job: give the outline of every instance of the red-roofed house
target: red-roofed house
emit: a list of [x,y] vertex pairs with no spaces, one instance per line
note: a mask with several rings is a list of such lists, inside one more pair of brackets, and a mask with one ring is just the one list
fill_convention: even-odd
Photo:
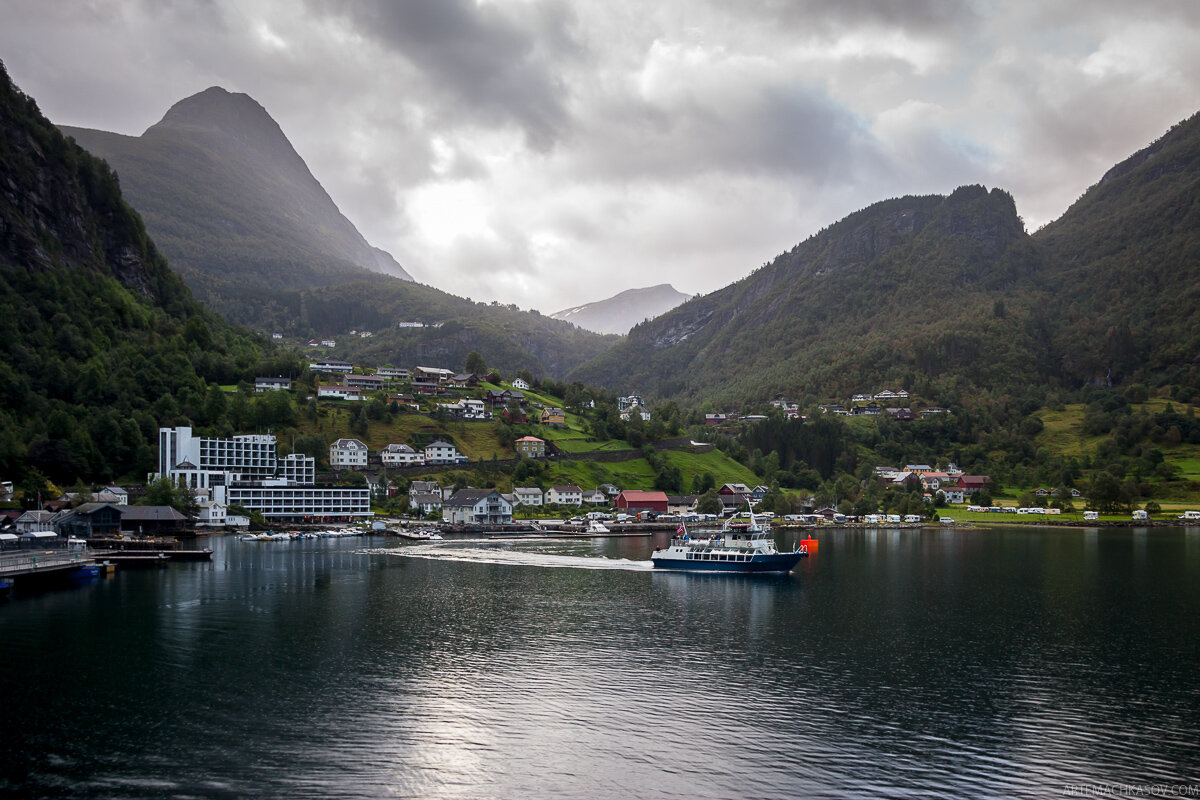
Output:
[[668,509],[668,497],[664,492],[656,491],[623,490],[618,496],[615,503],[616,508],[638,510],[646,510],[666,513]]
[[984,489],[991,481],[990,476],[968,475],[963,475],[958,478],[957,487],[964,490],[965,493],[969,495]]

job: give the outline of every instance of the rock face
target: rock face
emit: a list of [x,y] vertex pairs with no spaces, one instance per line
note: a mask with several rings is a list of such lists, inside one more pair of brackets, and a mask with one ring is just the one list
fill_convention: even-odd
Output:
[[262,295],[282,289],[304,289],[381,274],[411,282],[412,278],[389,254],[370,245],[349,220],[344,217],[267,111],[249,96],[214,87],[178,102],[139,138],[68,126],[61,129],[85,148],[107,160],[120,175],[124,194],[145,219],[147,227],[174,267],[203,299],[241,322],[252,322]]
[[92,158],[67,141],[41,117],[33,100],[19,93],[3,74],[4,116],[0,121],[0,249],[3,267],[42,270],[63,266],[97,271],[115,277],[125,288],[150,299],[161,300],[182,290],[147,237],[139,219],[124,204],[116,176],[101,162]]
[[651,287],[627,290],[605,300],[588,303],[563,310],[551,315],[552,318],[567,321],[592,332],[607,334],[625,334],[635,325],[663,314],[687,300],[690,296],[677,291],[667,283]]

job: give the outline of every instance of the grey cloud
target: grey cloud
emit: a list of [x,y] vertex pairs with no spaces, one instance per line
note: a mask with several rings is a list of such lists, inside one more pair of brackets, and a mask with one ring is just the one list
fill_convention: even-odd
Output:
[[[561,6],[536,5],[513,13],[522,15],[516,20],[494,5],[479,6],[466,0],[418,0],[414,2],[311,0],[311,7],[319,13],[338,15],[347,20],[363,35],[378,42],[411,63],[432,82],[430,100],[441,106],[443,123],[467,120],[486,125],[516,123],[525,133],[529,144],[539,150],[551,147],[568,126],[567,89],[559,74],[559,61],[575,59],[582,51],[570,35],[570,19]],[[447,105],[444,98],[452,98],[455,103]]]
[[900,29],[921,36],[970,29],[978,23],[980,16],[974,4],[965,0],[906,0],[902,2],[887,0],[745,0],[734,7],[719,0],[710,0],[714,6],[723,9],[736,8],[738,14],[744,14],[761,22],[767,21],[788,26],[799,32],[830,35],[846,29],[873,26]]

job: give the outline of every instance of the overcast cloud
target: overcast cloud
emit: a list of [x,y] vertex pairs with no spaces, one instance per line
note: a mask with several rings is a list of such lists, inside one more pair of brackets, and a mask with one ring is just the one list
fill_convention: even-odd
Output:
[[978,2],[857,0],[632,1],[492,0],[212,0],[208,2],[0,0],[0,60],[54,122],[139,135],[177,101],[213,85],[250,94],[268,110],[339,206],[371,243],[390,251],[418,280],[461,295],[551,311],[637,287],[669,282],[684,292],[706,292],[728,284],[832,222],[878,200],[905,194],[948,193],[960,184],[979,183],[1011,191],[1030,231],[1058,216],[1109,167],[1200,109],[1200,4],[1191,0]]

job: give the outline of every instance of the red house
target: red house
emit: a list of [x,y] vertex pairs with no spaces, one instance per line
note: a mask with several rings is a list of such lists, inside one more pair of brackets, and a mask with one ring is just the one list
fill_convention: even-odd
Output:
[[966,493],[971,494],[983,490],[991,481],[990,476],[981,476],[963,475],[958,478],[957,487],[964,490]]
[[623,490],[617,497],[615,506],[620,509],[639,511],[645,510],[665,513],[668,508],[668,497],[664,492],[656,491]]

